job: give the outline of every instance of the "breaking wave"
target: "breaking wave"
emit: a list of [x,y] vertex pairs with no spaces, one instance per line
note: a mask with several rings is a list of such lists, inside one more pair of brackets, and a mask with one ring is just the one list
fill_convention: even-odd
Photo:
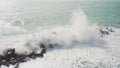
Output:
[[[36,52],[41,51],[41,47],[40,49],[38,44],[43,43],[48,51],[51,49],[57,49],[53,52],[48,52],[48,55],[52,55],[49,53],[52,53],[57,54],[53,56],[60,57],[58,56],[57,52],[59,53],[59,51],[56,51],[58,48],[63,48],[63,53],[65,48],[69,50],[70,48],[75,54],[70,53],[70,55],[68,54],[68,56],[66,54],[68,53],[65,50],[65,56],[63,55],[64,57],[66,56],[70,59],[72,58],[68,57],[69,56],[71,55],[78,56],[79,56],[78,60],[76,61],[79,62],[81,63],[79,63],[73,64],[73,68],[75,68],[74,65],[78,66],[79,65],[83,66],[84,68],[84,65],[92,65],[94,66],[98,64],[93,62],[98,62],[98,63],[100,67],[100,63],[99,62],[103,61],[103,65],[104,66],[113,67],[111,66],[116,67],[120,65],[120,63],[118,60],[120,55],[118,52],[120,51],[119,48],[120,42],[119,44],[120,37],[120,33],[119,35],[120,29],[110,27],[106,28],[107,27],[101,27],[96,24],[91,24],[89,23],[85,14],[82,9],[79,9],[74,11],[70,20],[70,23],[67,25],[56,27],[50,27],[49,29],[45,29],[37,30],[37,32],[29,34],[29,33],[24,35],[10,36],[5,37],[3,36],[0,37],[0,55],[4,55],[4,50],[10,48],[15,48],[17,54],[28,54],[32,53],[32,51]],[[11,24],[0,21],[3,24],[0,24],[0,28],[3,27],[8,30],[11,29],[9,30],[15,29],[20,30],[20,28],[12,26]],[[72,61],[76,62],[75,60],[77,60],[72,56],[73,58],[70,62],[70,64],[73,63]],[[55,61],[51,57],[52,62],[60,62],[58,61],[60,60]],[[109,64],[108,62],[110,61],[105,57],[107,57],[109,58],[111,62]],[[45,63],[49,62],[49,60],[44,60]],[[71,68],[69,67],[65,67],[65,63],[64,65],[63,68]],[[93,55],[96,55],[93,57],[93,61],[91,60]],[[80,56],[81,56],[83,58],[85,58],[81,60]],[[111,57],[115,59],[113,61],[111,58]],[[57,65],[61,67],[58,68],[61,68],[62,65]],[[77,55],[80,52],[81,55]],[[52,67],[51,65],[51,68],[55,68],[54,66]],[[105,55],[107,54],[105,53],[111,53],[109,54]],[[99,30],[102,29],[102,32]],[[104,60],[107,60],[107,61],[104,62]],[[88,48],[88,51],[84,51],[87,50]],[[63,62],[63,61],[59,61],[61,62]],[[111,29],[112,31],[109,30]],[[9,29],[8,27],[9,25]],[[29,42],[29,46],[28,44]],[[98,57],[99,55],[100,57]],[[100,60],[98,59],[100,58]],[[106,63],[105,65],[104,63]],[[107,62],[108,64],[107,66]],[[22,66],[21,68],[23,68]],[[46,68],[48,68],[47,66]],[[5,24],[7,25],[4,25]],[[1,26],[2,25],[4,26]],[[71,49],[72,48],[74,49]],[[89,51],[91,52],[88,52]],[[88,55],[90,56],[87,56]],[[103,56],[100,56],[101,55]],[[42,62],[41,63],[42,65]],[[111,64],[113,65],[110,65]]]

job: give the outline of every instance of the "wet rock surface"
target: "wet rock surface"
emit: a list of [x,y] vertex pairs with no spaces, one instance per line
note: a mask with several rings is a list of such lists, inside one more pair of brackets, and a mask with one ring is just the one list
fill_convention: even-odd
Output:
[[10,65],[14,65],[15,67],[13,68],[18,68],[20,63],[26,62],[32,59],[35,59],[41,57],[41,58],[44,57],[44,53],[46,53],[46,50],[44,44],[42,44],[41,43],[40,48],[42,48],[41,52],[37,53],[34,52],[34,51],[30,54],[29,55],[21,54],[21,55],[16,53],[15,50],[15,48],[11,48],[7,49],[4,51],[4,55],[0,55],[0,68],[1,68],[2,65],[9,67]]
[[105,27],[107,28],[100,28],[99,30],[101,34],[101,38],[102,37],[105,35],[109,35],[113,32],[116,32],[111,28]]

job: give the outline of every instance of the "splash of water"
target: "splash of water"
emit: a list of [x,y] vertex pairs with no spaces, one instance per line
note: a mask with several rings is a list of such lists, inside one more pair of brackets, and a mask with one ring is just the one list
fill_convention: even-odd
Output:
[[[120,40],[120,33],[119,35],[120,30],[116,31],[115,34],[110,35],[101,39],[99,31],[97,28],[99,26],[92,24],[88,23],[87,17],[82,9],[77,9],[79,10],[74,11],[71,18],[70,23],[71,25],[62,26],[50,28],[51,29],[42,30],[38,32],[30,34],[20,36],[10,37],[4,40],[5,39],[0,40],[2,43],[0,46],[0,55],[3,55],[3,50],[9,48],[14,48],[16,49],[16,53],[21,54],[29,54],[33,51],[37,52],[38,49],[38,51],[42,50],[38,47],[39,43],[41,43],[45,44],[45,47],[49,49],[49,44],[51,44],[55,46],[62,47],[69,47],[78,45],[81,46],[87,45],[87,47],[78,48],[70,49],[72,50],[54,51],[46,55],[50,57],[45,57],[45,59],[39,61],[35,61],[37,65],[41,64],[40,67],[43,67],[41,66],[50,62],[48,61],[52,61],[53,63],[49,64],[51,65],[55,62],[57,62],[56,65],[58,62],[58,66],[69,68],[70,67],[68,66],[73,64],[71,63],[74,61],[80,62],[75,64],[74,64],[76,67],[83,64],[83,68],[89,66],[90,68],[97,67],[97,64],[100,68],[102,67],[106,67],[110,68],[111,67],[115,67],[119,66],[120,63],[118,58],[114,57],[116,53],[117,55],[119,51],[119,46],[118,46],[120,43],[117,42]],[[71,59],[71,55],[73,60],[69,60],[69,62],[71,64],[64,64],[62,63],[68,61],[68,58]],[[102,45],[106,45],[109,49],[106,48],[106,50],[102,49],[104,48],[98,48],[102,46]],[[24,67],[29,67],[33,61],[29,62],[27,63],[29,64]],[[108,50],[109,52],[112,51],[112,52],[114,56],[105,51]],[[94,48],[90,48],[91,46],[95,46],[93,45],[97,46]],[[61,52],[63,54],[65,55],[63,55],[59,56]],[[105,42],[107,44],[104,44],[101,40]],[[80,43],[74,44],[76,41]],[[63,57],[66,60],[64,61],[63,62]],[[50,66],[54,68],[57,66]],[[77,61],[76,58],[80,58]],[[59,65],[59,61],[61,64],[63,65]],[[46,66],[46,68],[50,67],[48,66]],[[28,43],[29,43],[29,45],[25,44]],[[20,68],[22,68],[25,66],[23,65],[24,66]],[[9,23],[8,26],[10,26]],[[82,59],[80,59],[81,56]],[[56,60],[53,59],[56,58]],[[84,65],[85,62],[86,65]],[[7,43],[5,42],[8,41]],[[71,53],[68,52],[70,51]],[[103,64],[102,66],[100,65]],[[65,66],[67,65],[68,67]],[[61,57],[62,56],[62,59],[61,58]]]
[[[17,52],[22,53],[20,47],[22,48],[27,45],[26,44],[26,43],[30,43],[30,46],[24,48],[24,50],[31,53],[31,49],[27,48],[30,47],[32,47],[34,51],[36,48],[38,51],[38,43],[43,43],[47,46],[45,47],[49,47],[49,44],[52,44],[56,46],[57,45],[64,47],[72,46],[72,45],[75,41],[79,42],[90,41],[91,43],[91,40],[98,40],[99,38],[99,33],[96,29],[96,25],[92,25],[88,23],[87,18],[85,14],[82,10],[83,9],[79,9],[75,11],[74,11],[72,15],[72,17],[70,21],[70,23],[73,23],[70,25],[62,26],[58,27],[54,27],[48,30],[47,28],[47,30],[43,30],[37,33],[32,34],[25,36],[21,37],[23,38],[22,41],[20,37],[17,37],[20,39],[18,40],[14,38],[15,39],[8,42],[10,43],[4,44],[1,45],[6,46],[8,44],[10,45],[11,43],[11,47],[16,48],[16,50]],[[20,30],[20,28],[14,26],[9,23],[8,23],[1,21],[3,26],[1,27],[6,29],[9,30]],[[16,41],[20,42],[17,45]],[[26,41],[24,41],[25,39]],[[27,37],[27,40],[26,39]]]

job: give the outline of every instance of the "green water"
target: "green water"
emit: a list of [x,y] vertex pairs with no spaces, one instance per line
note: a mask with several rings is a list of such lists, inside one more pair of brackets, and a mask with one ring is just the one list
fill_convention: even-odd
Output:
[[[31,30],[33,30],[39,27],[48,26],[64,25],[69,23],[71,16],[72,12],[75,10],[79,8],[82,8],[88,18],[88,21],[91,23],[98,23],[100,25],[109,26],[120,27],[120,4],[119,0],[118,2],[105,2],[101,1],[97,2],[98,1],[94,2],[75,2],[73,1],[69,2],[40,2],[30,1],[26,2],[22,2],[18,4],[15,3],[11,9],[11,10],[8,11],[8,10],[4,10],[3,13],[1,14],[0,15],[4,15],[4,17],[1,16],[1,20],[11,21],[17,26],[21,25],[19,23],[23,22],[25,24],[20,26],[20,27]],[[4,12],[5,11],[9,14],[9,16],[5,14],[7,13]]]

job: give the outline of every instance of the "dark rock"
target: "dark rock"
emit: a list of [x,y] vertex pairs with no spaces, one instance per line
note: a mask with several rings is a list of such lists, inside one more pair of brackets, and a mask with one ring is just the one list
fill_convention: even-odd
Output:
[[101,34],[108,35],[109,33],[110,32],[100,29]]
[[46,53],[46,49],[44,44],[42,42],[40,45],[40,48],[42,48],[41,54],[42,54]]
[[44,55],[42,54],[46,53],[46,49],[44,48],[42,49],[40,54]]
[[8,49],[7,48],[6,55],[10,55],[15,54],[15,48],[12,49],[12,48]]
[[12,48],[8,49],[7,49],[5,53],[5,57],[7,58],[14,57],[16,56],[15,52],[15,48],[12,49]]
[[44,44],[42,42],[39,46],[41,47],[39,48],[42,48],[41,52],[35,55],[38,57],[43,57],[43,54],[46,53],[46,49]]
[[45,48],[45,46],[42,42],[39,46],[41,47],[39,48]]
[[55,48],[52,46],[55,44],[49,44],[50,49],[51,48]]
[[19,58],[19,60],[17,61],[22,62],[26,62],[27,60],[26,59],[26,55],[20,55]]
[[0,63],[0,65],[4,65],[8,67],[9,67],[9,63],[5,60],[2,60]]
[[0,66],[2,65],[6,65],[5,66],[9,67],[9,65],[15,65],[15,68],[18,68],[19,67],[19,63],[27,62],[28,60],[32,59],[36,59],[38,57],[43,57],[44,55],[42,54],[46,53],[46,49],[44,44],[42,42],[40,45],[41,50],[42,48],[41,52],[37,53],[36,53],[33,51],[34,52],[28,55],[22,54],[16,54],[15,52],[15,48],[10,48],[4,51],[4,56],[0,55]]
[[0,61],[2,61],[4,57],[5,56],[0,55]]
[[37,57],[44,57],[44,55],[42,54],[36,54]]
[[3,59],[1,62],[2,63],[8,62],[7,61]]
[[19,63],[16,63],[15,67],[13,68],[18,68],[19,67]]
[[34,52],[29,55],[28,56],[29,58],[36,59],[36,56]]
[[13,64],[14,65],[18,62],[15,58],[11,57],[9,63],[9,64]]

